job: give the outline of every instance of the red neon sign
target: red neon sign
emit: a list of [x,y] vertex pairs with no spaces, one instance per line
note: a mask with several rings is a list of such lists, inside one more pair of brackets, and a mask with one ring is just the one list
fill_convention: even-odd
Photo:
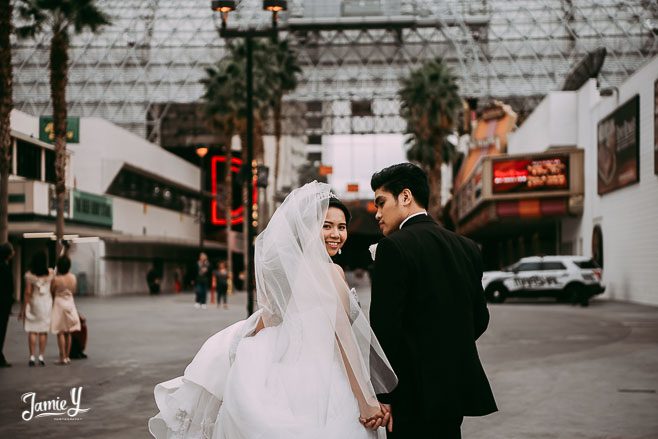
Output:
[[[218,185],[217,183],[218,163],[223,163],[227,160],[226,156],[213,156],[211,160],[211,192],[212,196],[211,203],[211,224],[219,226],[227,226],[227,219],[218,217]],[[244,219],[244,206],[240,205],[239,207],[231,210],[231,225],[237,225],[243,223]],[[231,160],[231,171],[235,177],[239,172],[243,162],[240,158],[232,157]],[[253,202],[257,203],[258,190],[256,181],[253,182]]]
[[568,156],[557,156],[556,157],[498,160],[493,162],[493,193],[499,193],[563,190],[569,187]]

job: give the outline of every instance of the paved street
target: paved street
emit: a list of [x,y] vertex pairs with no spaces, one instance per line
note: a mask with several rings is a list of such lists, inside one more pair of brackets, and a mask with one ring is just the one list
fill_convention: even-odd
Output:
[[[492,324],[478,344],[501,411],[487,418],[467,418],[464,423],[464,437],[468,439],[546,439],[550,438],[589,439],[658,439],[658,308],[595,300],[587,310],[550,302],[516,302],[491,306]],[[56,366],[57,350],[54,336],[49,338],[45,368],[27,368],[27,338],[13,315],[4,352],[15,367],[0,370],[0,437],[5,438],[148,438],[146,422],[156,411],[151,391],[155,384],[181,374],[185,366],[208,336],[245,316],[245,294],[240,292],[230,298],[230,309],[197,310],[192,307],[193,295],[176,295],[78,299],[78,308],[89,318],[88,360],[75,360],[70,367]],[[21,394],[36,391],[36,401],[69,397],[70,388],[82,385],[81,407],[91,409],[73,422],[43,418],[22,421],[21,414],[29,406],[21,402]],[[368,288],[359,288],[363,303],[368,301]]]

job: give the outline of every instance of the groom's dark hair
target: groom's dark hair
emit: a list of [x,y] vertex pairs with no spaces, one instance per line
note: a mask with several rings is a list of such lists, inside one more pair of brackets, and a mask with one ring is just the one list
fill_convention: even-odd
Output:
[[417,204],[426,209],[428,208],[429,202],[429,187],[427,175],[420,167],[410,163],[400,163],[383,169],[372,176],[371,181],[371,187],[373,191],[380,189],[386,190],[396,197],[406,188],[410,190]]

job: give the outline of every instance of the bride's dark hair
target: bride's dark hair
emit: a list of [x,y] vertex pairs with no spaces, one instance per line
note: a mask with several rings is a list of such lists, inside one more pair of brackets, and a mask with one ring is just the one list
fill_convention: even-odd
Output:
[[337,198],[332,194],[332,195],[329,199],[329,203],[328,208],[334,207],[340,209],[344,214],[346,219],[346,223],[349,224],[351,219],[351,214],[348,208]]

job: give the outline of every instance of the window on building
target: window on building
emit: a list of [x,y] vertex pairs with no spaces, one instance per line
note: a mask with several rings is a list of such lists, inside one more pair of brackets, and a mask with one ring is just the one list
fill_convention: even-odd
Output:
[[320,162],[322,158],[322,153],[320,152],[311,152],[307,153],[307,160],[310,162]]
[[21,140],[17,139],[17,175],[32,180],[41,180],[41,147]]
[[307,115],[306,119],[307,125],[309,129],[320,129],[322,128],[322,124],[323,118],[321,117],[308,117]]
[[315,145],[322,145],[322,135],[309,135],[308,138],[308,144]]
[[45,152],[45,180],[50,183],[55,184],[56,182],[55,158],[55,151],[46,149]]
[[309,113],[321,113],[322,111],[322,101],[318,100],[313,100],[311,101],[307,101],[306,104],[306,111]]
[[122,169],[111,184],[107,192],[108,194],[141,202],[193,215],[197,213],[198,203],[198,195],[191,191],[175,187],[166,182],[157,180],[152,178],[127,169]]
[[351,105],[352,115],[358,117],[373,116],[372,105],[371,101],[367,100],[361,100],[359,101],[351,101]]

